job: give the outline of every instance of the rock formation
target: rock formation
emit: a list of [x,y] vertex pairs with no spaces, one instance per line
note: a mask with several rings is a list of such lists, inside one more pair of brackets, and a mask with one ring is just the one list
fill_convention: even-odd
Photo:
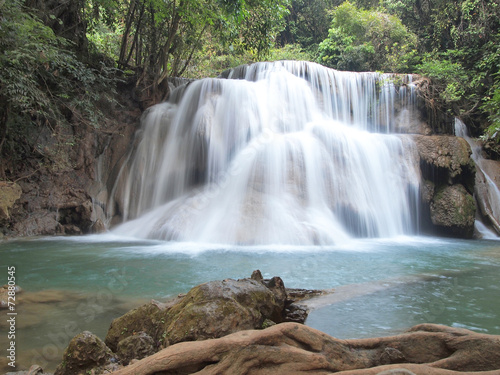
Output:
[[109,348],[107,348],[103,341],[96,336],[86,330],[72,339],[64,353],[63,360],[56,370],[54,375],[74,374],[83,373],[88,369],[92,369],[104,365],[108,364],[113,356],[113,354]]
[[106,345],[114,351],[118,349],[123,341],[140,333],[144,333],[152,338],[156,350],[183,341],[190,341],[221,337],[234,332],[250,329],[261,329],[267,320],[278,324],[286,320],[284,313],[286,306],[289,310],[291,302],[287,300],[284,284],[281,279],[277,277],[267,281],[262,280],[259,272],[254,278],[238,280],[229,279],[205,283],[193,288],[185,295],[167,303],[161,303],[154,301],[138,308],[113,321],[105,339]]
[[474,234],[475,202],[473,196],[474,188],[475,165],[471,158],[471,148],[463,138],[452,136],[421,136],[415,135],[414,137],[420,157],[423,182],[422,196],[424,207],[423,220],[427,221],[424,226],[430,227],[439,234],[470,238]]

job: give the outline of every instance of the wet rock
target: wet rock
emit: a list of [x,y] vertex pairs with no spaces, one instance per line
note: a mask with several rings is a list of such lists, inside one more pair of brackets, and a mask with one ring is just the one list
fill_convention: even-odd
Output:
[[263,282],[262,281],[264,280],[260,270],[255,270],[252,272],[251,279],[254,280]]
[[309,313],[309,309],[304,305],[292,303],[285,307],[284,314],[284,321],[289,322],[302,323],[302,325],[305,321]]
[[424,182],[421,189],[421,197],[422,205],[421,214],[422,228],[441,235],[469,238],[473,236],[474,230],[475,206],[472,194],[474,190],[476,170],[475,165],[471,157],[471,149],[466,140],[460,137],[450,136],[420,136],[416,135],[412,137],[416,143],[421,162],[421,169]]
[[141,359],[153,354],[156,352],[156,346],[154,341],[152,337],[143,332],[139,333],[139,334],[127,337],[126,339],[122,340],[118,343],[117,350],[116,354],[121,362],[126,365],[130,363],[131,360],[136,359]]
[[103,341],[93,334],[87,331],[86,331],[74,337],[70,342],[63,355],[63,360],[56,369],[54,375],[68,375],[83,374],[87,371],[94,371],[95,375],[101,373],[107,365],[110,365],[113,357],[113,354]]
[[292,302],[297,302],[306,299],[323,295],[328,294],[333,292],[333,290],[324,290],[312,289],[292,288],[286,288],[287,296],[288,300]]
[[443,234],[451,235],[459,237],[471,238],[474,232],[475,210],[475,203],[471,194],[461,185],[454,185],[450,186],[445,186],[437,189],[430,206],[430,212],[432,223],[440,229]]

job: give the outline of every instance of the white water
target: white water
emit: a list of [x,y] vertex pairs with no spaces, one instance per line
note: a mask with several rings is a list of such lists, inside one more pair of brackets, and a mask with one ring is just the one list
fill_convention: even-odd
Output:
[[[469,144],[472,150],[472,154],[471,156],[480,172],[484,175],[486,187],[486,197],[476,197],[476,199],[484,199],[488,202],[487,206],[487,210],[489,210],[489,219],[492,225],[500,231],[500,190],[487,171],[484,165],[485,159],[481,152],[481,145],[469,136],[466,125],[460,119],[456,118],[454,126],[455,135],[464,138]],[[476,220],[475,226],[477,231],[481,234],[483,238],[488,239],[498,238],[497,234],[486,226],[486,225],[478,220]],[[476,184],[478,183],[476,179]]]
[[354,237],[391,237],[417,233],[420,171],[415,146],[407,136],[391,134],[399,129],[398,115],[412,106],[415,98],[411,84],[396,87],[389,76],[372,73],[338,72],[316,64],[301,62],[256,63],[230,72],[227,79],[205,79],[189,84],[181,98],[150,108],[143,120],[138,146],[120,176],[113,193],[125,223],[115,229],[116,233],[135,237],[197,242],[233,244],[251,244],[322,245],[340,243]]

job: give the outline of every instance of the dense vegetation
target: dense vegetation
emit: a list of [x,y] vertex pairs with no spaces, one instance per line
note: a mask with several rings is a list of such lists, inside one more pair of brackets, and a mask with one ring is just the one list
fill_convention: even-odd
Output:
[[[374,70],[422,74],[431,81],[427,100],[435,112],[444,116],[459,116],[467,122],[475,135],[497,143],[500,137],[500,3],[488,0],[171,0],[0,0],[0,151],[3,155],[23,157],[23,153],[38,153],[45,161],[58,159],[58,145],[73,141],[67,128],[76,124],[97,127],[103,115],[103,103],[112,101],[117,81],[131,80],[156,102],[167,94],[166,79],[173,76],[196,78],[216,75],[225,69],[239,64],[265,59],[308,59],[334,68],[359,71]],[[54,138],[54,146],[49,149],[37,148],[37,136],[45,132]],[[5,176],[5,163],[0,173]]]

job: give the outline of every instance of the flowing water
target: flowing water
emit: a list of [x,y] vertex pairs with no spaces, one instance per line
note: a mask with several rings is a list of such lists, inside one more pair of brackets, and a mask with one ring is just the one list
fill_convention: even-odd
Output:
[[138,138],[138,145],[122,172],[114,190],[112,208],[116,207],[126,222],[113,232],[145,238],[235,244],[329,245],[346,241],[354,237],[386,237],[416,233],[418,229],[419,162],[415,146],[408,136],[398,134],[404,121],[414,109],[416,97],[410,76],[394,76],[371,73],[340,72],[305,62],[258,63],[229,72],[227,79],[207,79],[194,82],[173,95],[171,101],[155,106],[146,114]]
[[[173,92],[170,101],[150,108],[145,114],[132,151],[115,184],[108,207],[109,219],[123,218],[123,224],[102,235],[68,238],[45,238],[0,242],[0,268],[6,272],[7,266],[16,266],[16,281],[23,289],[17,300],[16,346],[20,369],[36,363],[51,371],[60,360],[71,337],[86,329],[104,338],[112,319],[151,299],[162,300],[188,291],[191,287],[212,280],[248,277],[259,268],[265,277],[280,276],[287,287],[327,289],[335,288],[334,294],[310,302],[312,311],[306,323],[342,339],[393,334],[419,323],[431,321],[500,335],[500,248],[497,241],[440,239],[418,235],[420,174],[418,154],[409,134],[418,115],[412,77],[365,73],[338,72],[312,63],[280,62],[256,64],[226,72],[223,78],[196,81]],[[8,348],[7,334],[0,335],[0,348]],[[5,318],[0,323],[3,332],[8,327]]]
[[[500,189],[494,181],[494,177],[489,174],[487,164],[493,162],[484,158],[480,143],[470,137],[466,126],[460,119],[456,118],[455,121],[455,135],[464,138],[470,145],[472,152],[471,156],[475,163],[477,169],[477,173],[481,173],[484,177],[484,184],[485,186],[483,199],[487,202],[487,208],[490,225],[493,225],[499,234],[500,232]],[[498,237],[498,234],[484,224],[480,220],[476,220],[476,229],[482,234],[483,238],[493,238]]]

